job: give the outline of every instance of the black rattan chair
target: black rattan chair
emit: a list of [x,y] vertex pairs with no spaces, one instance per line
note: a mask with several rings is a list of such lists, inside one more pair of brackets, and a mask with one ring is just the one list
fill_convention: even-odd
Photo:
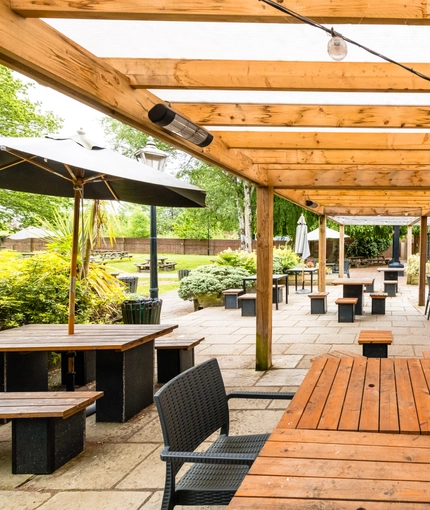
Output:
[[[270,434],[263,434],[243,436],[229,436],[229,418],[228,399],[236,398],[291,399],[294,393],[269,393],[233,392],[227,395],[225,389],[217,360],[211,359],[182,373],[165,384],[154,396],[161,424],[165,446],[161,454],[161,459],[166,462],[166,480],[162,506],[162,510],[171,510],[176,505],[227,505],[235,493]],[[204,452],[194,452],[206,439],[219,429],[220,434],[211,446]],[[176,475],[185,462],[194,464],[177,483]]]

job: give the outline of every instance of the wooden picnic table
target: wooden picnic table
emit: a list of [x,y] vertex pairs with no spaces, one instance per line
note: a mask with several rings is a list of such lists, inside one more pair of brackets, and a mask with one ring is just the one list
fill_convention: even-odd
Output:
[[417,434],[430,434],[430,359],[405,358],[316,358],[281,420],[279,427],[290,428],[375,432]]
[[285,429],[278,427],[269,438],[229,505],[227,510],[265,510],[269,509],[320,510],[426,510],[430,504],[430,437],[426,436],[311,430]]
[[299,388],[296,394],[229,505],[228,510],[285,509],[308,510],[312,509],[329,510],[415,510],[429,508],[430,500],[429,482],[430,478],[430,360],[416,359],[317,358]]
[[343,298],[359,298],[355,306],[355,315],[362,315],[364,287],[373,284],[373,279],[369,278],[339,278],[333,280],[332,285],[343,285]]
[[0,353],[5,353],[0,359],[0,373],[6,373],[5,382],[7,391],[48,391],[48,352],[96,351],[96,389],[104,392],[104,397],[97,405],[96,421],[125,422],[153,402],[154,360],[154,339],[172,332],[178,325],[161,325],[117,324],[113,325],[81,324],[75,325],[75,334],[67,335],[67,324],[32,324],[0,332]]

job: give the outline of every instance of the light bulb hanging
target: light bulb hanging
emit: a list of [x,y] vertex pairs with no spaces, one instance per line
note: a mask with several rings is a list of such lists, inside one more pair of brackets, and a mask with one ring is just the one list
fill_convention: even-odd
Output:
[[331,58],[336,61],[342,61],[346,56],[348,51],[346,43],[343,38],[336,35],[335,36],[332,32],[332,36],[328,43],[327,48],[328,53]]

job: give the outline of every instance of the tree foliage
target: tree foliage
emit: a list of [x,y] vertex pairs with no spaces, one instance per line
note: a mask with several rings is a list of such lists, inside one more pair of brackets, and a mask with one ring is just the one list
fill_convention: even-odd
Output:
[[[51,252],[37,254],[31,258],[18,258],[18,253],[1,250],[0,255],[0,330],[32,323],[46,324],[57,323],[67,323],[68,311],[68,301],[70,281],[70,258]],[[112,286],[110,292],[100,293],[100,282],[105,274],[106,281],[110,277],[103,268],[95,268],[90,278],[86,280],[78,280],[76,286],[76,323],[83,323],[89,322],[98,323],[111,322],[119,308],[120,301],[124,299],[124,294],[118,285]]]
[[[24,83],[15,77],[10,69],[0,65],[0,135],[11,137],[40,137],[49,134],[57,133],[62,126],[63,120],[50,111],[43,111],[41,103],[31,101],[28,94],[29,90],[35,85],[31,83]],[[4,230],[15,229],[37,224],[41,218],[53,219],[56,210],[67,207],[70,201],[64,198],[43,196],[6,190],[0,190],[0,229]]]
[[57,116],[51,111],[43,112],[41,102],[32,102],[28,96],[28,92],[34,85],[31,83],[24,83],[20,80],[14,77],[12,71],[8,68],[0,65],[0,133],[2,136],[17,137],[29,137],[44,136],[55,133],[62,127],[63,119]]

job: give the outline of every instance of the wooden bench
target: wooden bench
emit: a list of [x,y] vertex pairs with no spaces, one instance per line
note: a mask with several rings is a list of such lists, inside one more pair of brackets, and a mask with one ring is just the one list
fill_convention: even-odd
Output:
[[225,298],[225,309],[236,309],[240,308],[240,301],[238,301],[238,297],[244,294],[244,292],[243,288],[239,288],[241,289],[227,289],[223,291],[222,292]]
[[84,391],[86,392],[10,392],[0,393],[0,419],[12,419],[12,474],[50,474],[83,451],[85,440],[85,409],[99,398],[103,396],[103,392]]
[[362,330],[359,335],[358,344],[363,346],[363,354],[365,357],[376,358],[388,358],[388,345],[391,345],[393,339],[391,331],[383,330]]
[[327,298],[328,292],[316,292],[307,295],[310,299],[311,307],[311,314],[327,314]]
[[176,262],[171,261],[167,261],[164,263],[159,263],[158,265],[159,269],[161,269],[165,271],[170,270],[174,270],[177,264]]
[[388,296],[388,293],[384,292],[374,292],[369,294],[372,302],[371,307],[371,313],[374,314],[380,314],[385,315],[385,301]]
[[[273,285],[272,296],[272,303],[279,303],[283,302],[283,290],[284,290],[286,286],[282,284],[278,284],[277,286],[275,285]],[[276,296],[276,287],[278,291],[278,296]]]
[[204,337],[195,338],[177,337],[167,337],[159,338],[155,340],[155,348],[157,352],[157,379],[158,383],[165,383],[189,368],[195,365],[195,358],[194,349],[200,342],[204,340]]
[[338,322],[354,322],[355,316],[355,306],[358,302],[358,298],[338,298],[335,302],[338,306]]
[[135,263],[135,265],[137,268],[139,273],[141,272],[150,270],[150,264],[148,263]]
[[240,303],[241,313],[242,316],[256,316],[256,294],[248,293],[238,296],[238,299]]
[[395,297],[398,290],[398,281],[396,280],[385,280],[384,283],[384,292],[387,293],[388,297]]
[[365,285],[364,288],[364,292],[368,293],[373,292],[374,292],[374,285],[375,279],[373,279],[371,284]]
[[327,353],[322,354],[311,359],[311,362],[313,362],[317,359],[322,358],[364,358],[366,357],[362,355],[352,351],[341,349],[336,349],[338,350],[334,350]]

